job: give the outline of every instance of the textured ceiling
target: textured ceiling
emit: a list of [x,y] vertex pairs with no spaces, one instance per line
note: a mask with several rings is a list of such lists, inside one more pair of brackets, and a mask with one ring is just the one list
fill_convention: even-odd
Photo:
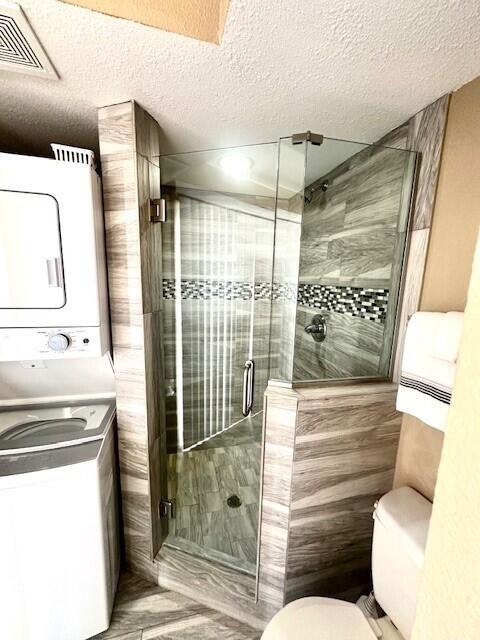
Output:
[[18,150],[45,151],[48,141],[96,147],[96,107],[134,98],[157,118],[164,132],[163,152],[266,141],[308,129],[335,137],[371,142],[444,93],[458,87],[480,74],[480,2],[471,0],[231,0],[221,45],[214,45],[51,0],[22,0],[21,5],[60,75],[61,81],[50,81],[0,71],[0,146],[6,147],[13,139]]

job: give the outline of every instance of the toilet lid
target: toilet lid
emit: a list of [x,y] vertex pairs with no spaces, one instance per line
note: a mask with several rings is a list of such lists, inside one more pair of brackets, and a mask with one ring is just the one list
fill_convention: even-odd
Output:
[[309,597],[300,599],[289,604],[276,614],[267,626],[261,640],[376,640],[376,636],[360,609],[354,604],[330,598]]

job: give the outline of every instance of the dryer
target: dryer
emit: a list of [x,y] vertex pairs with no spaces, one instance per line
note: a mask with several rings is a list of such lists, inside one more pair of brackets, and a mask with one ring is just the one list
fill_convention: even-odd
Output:
[[100,179],[90,163],[62,161],[52,159],[0,153],[0,361],[37,360],[102,356],[109,348],[109,327],[101,187]]

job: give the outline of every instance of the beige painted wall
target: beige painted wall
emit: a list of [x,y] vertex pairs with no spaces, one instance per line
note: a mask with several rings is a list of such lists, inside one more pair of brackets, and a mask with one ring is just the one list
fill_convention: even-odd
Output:
[[480,244],[479,240],[470,286],[456,380],[446,432],[443,452],[439,470],[436,494],[426,551],[424,574],[412,640],[479,640],[480,634],[480,403]]
[[477,233],[480,222],[480,77],[452,94],[445,138],[425,274],[420,305],[420,309],[431,311],[464,310],[465,306]]
[[[452,94],[447,124],[424,280],[420,304],[420,310],[433,311],[464,310],[476,239],[480,221],[480,77]],[[404,415],[395,476],[395,486],[410,485],[431,500],[433,499],[438,469],[443,443],[443,434],[413,417]]]
[[404,413],[402,424],[395,472],[394,487],[410,485],[430,500],[433,500],[439,464],[443,446],[444,433],[428,426],[413,416]]
[[113,16],[118,17],[198,39],[218,44],[221,40],[229,4],[229,0],[136,0],[132,2],[132,0],[61,0],[66,3],[76,5]]

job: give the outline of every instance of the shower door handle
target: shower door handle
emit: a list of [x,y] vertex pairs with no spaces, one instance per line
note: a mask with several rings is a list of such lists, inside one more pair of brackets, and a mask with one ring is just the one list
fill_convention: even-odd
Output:
[[254,384],[254,364],[253,360],[247,360],[244,365],[243,382],[242,412],[245,417],[249,415],[252,409],[253,404]]

